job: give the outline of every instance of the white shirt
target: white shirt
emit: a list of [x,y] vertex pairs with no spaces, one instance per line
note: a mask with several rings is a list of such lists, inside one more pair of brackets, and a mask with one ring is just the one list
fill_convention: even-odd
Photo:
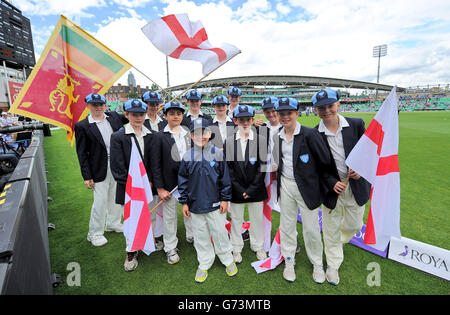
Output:
[[180,132],[178,136],[170,129],[169,125],[166,125],[165,129],[164,127],[164,132],[169,132],[175,141],[180,158],[182,158],[187,149],[185,138],[187,134],[187,132],[181,125],[180,128]]
[[349,127],[348,123],[344,117],[338,114],[339,120],[339,126],[335,134],[327,129],[325,125],[321,119],[318,130],[320,132],[324,132],[326,136],[327,140],[337,168],[339,176],[343,181],[347,176],[347,167],[345,163],[346,158],[345,156],[345,152],[343,143],[342,128]]
[[[236,134],[235,139],[240,141],[241,149],[243,160],[244,162],[245,160],[245,152],[248,141],[249,140],[253,140],[254,137],[253,132],[251,129],[250,132],[247,138],[242,138],[240,134],[240,131],[237,131]],[[239,157],[238,158],[239,160]]]
[[155,122],[152,121],[148,115],[146,115],[146,120],[148,119],[150,123],[151,129],[155,131],[158,131],[158,126],[159,122],[163,121],[158,114],[157,116],[156,114],[156,118]]
[[186,117],[192,116],[191,119],[191,121],[196,119],[202,116],[204,116],[204,115],[200,109],[199,112],[197,116],[194,116],[189,110],[188,113],[187,112]]
[[225,116],[226,118],[225,122],[221,122],[217,119],[217,115],[213,120],[213,125],[216,121],[218,124],[219,129],[221,136],[221,137],[224,141],[227,137],[227,127],[226,123],[228,122],[232,122],[232,120],[229,116]]
[[293,134],[290,141],[287,140],[284,127],[282,128],[279,134],[282,140],[282,158],[283,166],[281,171],[282,175],[291,179],[295,179],[294,175],[293,158],[293,151],[294,137],[300,133],[301,126],[299,122],[296,122],[296,126]]
[[105,144],[108,156],[109,158],[110,152],[110,139],[113,132],[112,128],[109,122],[106,118],[105,114],[103,120],[95,120],[90,114],[88,117],[88,122],[91,123],[96,123]]
[[282,127],[282,126],[279,122],[276,126],[272,126],[269,121],[266,121],[266,122],[262,124],[265,125],[268,127],[269,127],[269,132],[270,130],[268,137],[269,135],[269,144],[271,151],[272,153],[273,151],[273,136],[278,133],[280,127]]
[[150,132],[143,124],[141,135],[136,134],[133,128],[130,124],[127,124],[124,126],[125,130],[125,134],[135,134],[138,144],[142,154],[144,154],[145,145],[144,144],[144,139],[143,139],[147,134],[151,134],[151,130]]

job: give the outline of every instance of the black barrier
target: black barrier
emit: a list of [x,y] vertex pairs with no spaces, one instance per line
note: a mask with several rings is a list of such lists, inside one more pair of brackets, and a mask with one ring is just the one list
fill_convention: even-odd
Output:
[[0,200],[1,205],[0,212],[0,294],[53,294],[53,280],[51,272],[50,256],[48,238],[47,205],[47,182],[45,172],[45,162],[43,148],[43,137],[42,132],[37,132],[30,145],[24,153],[5,187]]

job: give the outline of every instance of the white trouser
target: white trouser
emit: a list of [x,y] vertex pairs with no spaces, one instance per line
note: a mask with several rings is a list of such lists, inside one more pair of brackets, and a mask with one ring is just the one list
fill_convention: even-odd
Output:
[[[341,194],[337,200],[336,208],[330,213],[330,209],[324,206],[322,218],[323,235],[327,265],[338,270],[344,258],[343,251],[343,243],[349,242],[353,236],[361,230],[363,223],[363,217],[365,209],[365,205],[359,206],[356,202],[349,184],[345,192]],[[344,215],[344,219],[342,221],[342,215]]]
[[[177,218],[178,202],[176,198],[172,197],[170,199],[163,203],[163,234],[164,250],[166,253],[176,248],[178,243],[177,232]],[[186,232],[186,237],[193,237],[192,230],[191,218],[185,218],[183,215]]]
[[[223,223],[223,217],[219,212],[219,210],[215,210],[211,212],[200,214],[191,213],[192,224],[193,226],[194,246],[196,250],[200,269],[207,270],[212,266],[216,254],[223,265],[228,266],[233,262],[232,249],[231,243],[228,236],[228,233]],[[213,240],[213,244],[211,241],[211,236]]]
[[[247,203],[250,223],[249,235],[250,239],[250,248],[254,251],[262,250],[264,241],[263,226],[263,201],[255,202]],[[231,241],[233,248],[233,252],[241,252],[244,245],[242,237],[242,225],[244,221],[244,210],[245,204],[231,203],[230,202],[231,214]]]
[[318,208],[311,210],[307,207],[303,199],[296,183],[294,179],[290,179],[281,175],[280,208],[280,241],[281,253],[284,258],[290,257],[294,259],[297,243],[297,225],[298,209],[300,209],[300,214],[302,218],[302,226],[304,242],[307,255],[311,263],[317,265],[322,265],[323,246],[322,242],[319,222],[318,217]]
[[[157,222],[156,221],[157,216],[156,213],[157,209],[155,209],[151,214],[151,220],[152,230],[154,234]],[[154,208],[159,201],[159,196],[157,195],[153,195],[153,199],[148,206],[149,211]],[[126,246],[125,250],[127,251],[126,249],[128,246],[128,239],[125,238],[126,242]],[[122,211],[123,209],[124,205],[123,207],[122,205]]]
[[94,199],[91,210],[88,235],[93,236],[103,235],[105,228],[112,228],[120,225],[123,212],[123,207],[115,203],[116,186],[116,182],[114,179],[110,170],[110,165],[108,161],[106,178],[101,182],[95,182],[93,190],[94,195],[93,199]]

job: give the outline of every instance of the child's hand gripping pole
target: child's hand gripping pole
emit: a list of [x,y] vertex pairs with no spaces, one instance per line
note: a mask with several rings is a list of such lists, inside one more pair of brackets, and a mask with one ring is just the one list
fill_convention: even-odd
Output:
[[[160,202],[150,210],[150,214],[158,207],[164,202],[164,200],[160,200]],[[171,196],[173,192],[178,189],[178,186],[177,186],[170,192]]]
[[[345,187],[348,183],[350,176],[349,174],[348,174],[344,182]],[[334,209],[330,209],[329,212],[330,215],[331,213],[333,210]]]

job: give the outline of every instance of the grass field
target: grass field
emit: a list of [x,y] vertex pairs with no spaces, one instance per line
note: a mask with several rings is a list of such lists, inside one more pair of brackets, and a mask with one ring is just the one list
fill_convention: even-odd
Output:
[[[345,259],[340,269],[340,284],[335,287],[325,282],[321,285],[314,283],[311,276],[312,268],[304,250],[300,223],[298,227],[298,239],[302,249],[296,257],[296,267],[297,280],[293,283],[286,282],[282,277],[283,267],[257,275],[250,263],[257,260],[246,241],[242,255],[244,260],[238,267],[240,272],[230,279],[217,258],[209,273],[208,279],[200,285],[193,280],[197,266],[195,249],[186,242],[181,210],[178,219],[178,228],[180,263],[168,266],[164,252],[155,252],[148,256],[142,253],[139,257],[139,266],[134,272],[126,273],[123,268],[125,257],[125,241],[122,234],[104,233],[109,242],[104,247],[94,248],[86,239],[93,194],[84,187],[74,147],[67,143],[65,131],[54,130],[51,137],[45,138],[45,150],[49,184],[49,196],[54,199],[49,204],[49,222],[56,224],[56,230],[49,233],[52,272],[61,274],[65,280],[72,269],[67,270],[68,263],[75,262],[80,266],[81,286],[70,286],[65,283],[54,289],[54,294],[178,294],[183,295],[224,294],[232,295],[297,294],[450,294],[450,282],[435,277],[370,253],[351,245],[344,246]],[[403,236],[450,250],[449,232],[450,182],[450,112],[402,112],[399,117],[400,138],[399,155],[401,186],[401,231]],[[366,280],[371,271],[366,268],[370,262],[379,263],[381,271],[381,285],[370,287]],[[367,127],[373,117],[374,113],[352,113],[345,116],[364,118]],[[306,126],[313,126],[318,123],[318,117],[303,117],[298,120]],[[273,211],[273,236],[279,224],[279,214]],[[366,205],[365,221],[369,212]]]

